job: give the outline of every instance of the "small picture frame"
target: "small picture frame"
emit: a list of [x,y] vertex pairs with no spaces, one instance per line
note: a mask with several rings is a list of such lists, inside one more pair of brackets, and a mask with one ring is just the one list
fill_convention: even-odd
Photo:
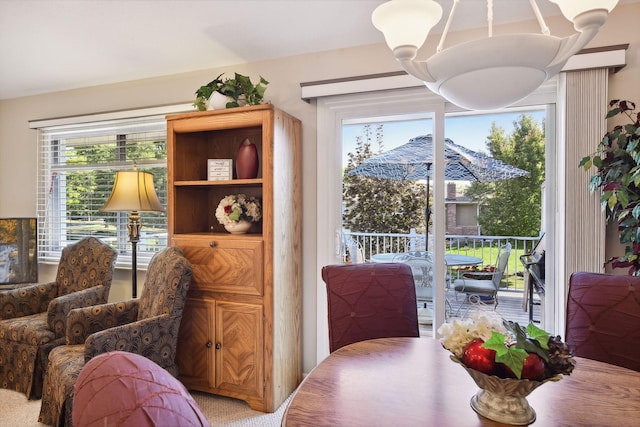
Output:
[[208,159],[208,181],[225,180],[231,180],[233,171],[232,166],[232,159]]

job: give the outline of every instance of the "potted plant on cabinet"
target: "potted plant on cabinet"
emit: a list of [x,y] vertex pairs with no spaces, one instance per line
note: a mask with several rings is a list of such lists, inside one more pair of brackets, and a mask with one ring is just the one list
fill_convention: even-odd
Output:
[[607,224],[617,221],[618,225],[620,243],[626,244],[624,256],[614,257],[606,261],[614,268],[629,268],[628,275],[640,275],[640,113],[635,112],[636,107],[635,103],[624,100],[612,100],[609,104],[610,110],[607,115],[607,119],[621,114],[626,116],[630,122],[624,125],[618,125],[605,134],[598,146],[597,152],[592,156],[586,156],[581,160],[579,165],[587,170],[593,166],[597,169],[596,174],[591,177],[589,187],[591,191],[602,189],[601,202],[606,212]]
[[201,111],[207,110],[209,104],[214,101],[210,98],[220,95],[225,98],[224,107],[220,104],[212,108],[217,109],[238,107],[242,105],[258,105],[262,103],[267,86],[269,82],[261,76],[258,84],[254,85],[251,81],[250,77],[235,73],[234,78],[221,79],[223,74],[218,75],[217,77],[206,85],[202,86],[195,92],[196,98],[194,105]]

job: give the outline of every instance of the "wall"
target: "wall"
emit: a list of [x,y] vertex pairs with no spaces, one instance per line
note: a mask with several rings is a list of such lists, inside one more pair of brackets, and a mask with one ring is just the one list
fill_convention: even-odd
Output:
[[[37,160],[36,132],[28,127],[29,120],[69,116],[170,104],[192,102],[195,89],[221,72],[231,75],[235,71],[256,78],[261,75],[270,81],[265,98],[285,111],[299,118],[303,124],[303,315],[303,368],[306,373],[316,364],[316,283],[319,267],[316,262],[316,182],[318,178],[316,166],[316,107],[300,99],[300,83],[319,80],[400,70],[385,43],[357,48],[344,49],[187,73],[15,99],[0,101],[0,217],[35,216]],[[602,46],[626,43],[631,44],[627,53],[627,67],[611,77],[610,97],[634,100],[640,104],[640,29],[635,21],[640,14],[640,3],[616,7],[603,29],[589,46]],[[118,271],[112,289],[111,300],[127,299],[130,294],[130,271]],[[546,20],[554,35],[563,36],[572,33],[571,25],[559,17]],[[473,35],[484,34],[485,30],[450,34],[446,46]],[[536,22],[504,27],[506,33],[524,29],[538,31]],[[48,280],[54,277],[55,267],[42,266],[40,280]],[[433,36],[424,50],[433,51]],[[138,283],[144,283],[144,273],[140,272]]]

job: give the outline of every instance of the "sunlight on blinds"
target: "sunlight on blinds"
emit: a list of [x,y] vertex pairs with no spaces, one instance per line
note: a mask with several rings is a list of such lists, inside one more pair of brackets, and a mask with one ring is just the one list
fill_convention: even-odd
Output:
[[[100,212],[112,189],[116,171],[131,169],[134,163],[142,170],[152,172],[159,200],[166,208],[167,192],[166,155],[166,122],[163,115],[147,117],[45,127],[39,129],[38,146],[38,177],[37,204],[40,260],[58,262],[62,247],[87,235],[94,236],[110,244],[118,250],[118,266],[131,266],[131,249],[126,228],[127,214],[115,212]],[[138,264],[145,267],[152,255],[167,245],[167,220],[166,213],[143,212],[141,216],[144,224],[138,249]]]

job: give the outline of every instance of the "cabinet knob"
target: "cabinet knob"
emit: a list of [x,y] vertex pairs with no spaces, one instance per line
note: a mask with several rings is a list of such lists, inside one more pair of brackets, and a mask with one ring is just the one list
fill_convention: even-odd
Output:
[[211,248],[215,248],[216,246],[216,245],[215,241],[211,241],[209,244],[209,245]]
[[218,351],[219,350],[222,348],[222,345],[219,343],[216,343],[215,347]]
[[213,342],[209,341],[206,343],[206,347],[208,348],[211,348],[212,347],[212,343]]

